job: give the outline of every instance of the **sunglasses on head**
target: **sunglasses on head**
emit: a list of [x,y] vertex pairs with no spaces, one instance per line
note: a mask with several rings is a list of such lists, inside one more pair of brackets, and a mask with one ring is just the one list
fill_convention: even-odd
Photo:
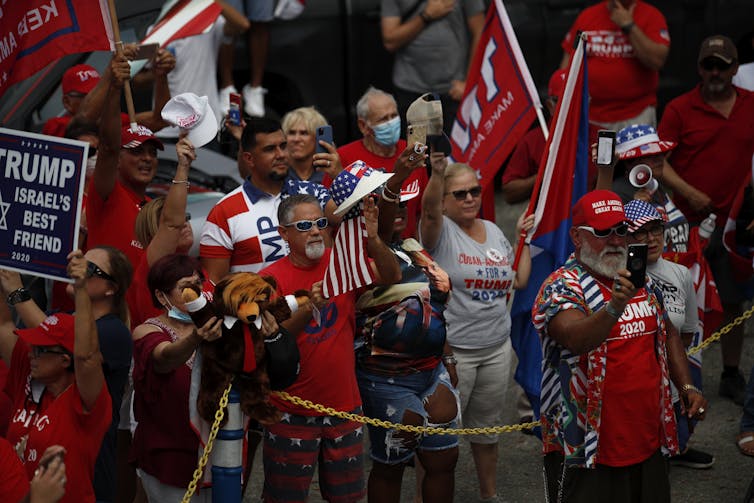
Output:
[[469,189],[463,190],[457,190],[445,193],[448,194],[452,194],[456,200],[462,201],[466,199],[469,193],[473,198],[480,197],[482,190],[481,186],[477,186]]
[[607,229],[596,229],[592,227],[588,226],[579,226],[578,229],[586,230],[592,233],[596,237],[600,238],[604,238],[608,237],[613,233],[621,237],[626,236],[628,232],[628,224],[622,223]]
[[307,232],[311,230],[315,224],[319,230],[325,229],[328,225],[328,221],[326,217],[322,217],[315,220],[301,220],[289,223],[284,226],[287,227],[294,227],[300,232]]
[[98,266],[91,261],[87,261],[87,277],[97,277],[116,283],[116,281],[111,275],[104,271]]
[[702,68],[707,71],[711,71],[716,68],[719,71],[725,71],[729,69],[733,66],[733,63],[727,63],[722,60],[718,58],[707,58],[701,62]]
[[41,356],[46,354],[67,355],[67,352],[54,347],[46,346],[32,346],[30,350],[32,357],[37,358]]

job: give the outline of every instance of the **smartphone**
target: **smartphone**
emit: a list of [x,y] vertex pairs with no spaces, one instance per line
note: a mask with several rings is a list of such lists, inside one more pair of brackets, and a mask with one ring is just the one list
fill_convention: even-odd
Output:
[[628,246],[627,269],[631,274],[630,280],[636,288],[640,288],[644,286],[645,282],[648,250],[648,244],[630,244]]
[[136,54],[134,57],[134,60],[151,60],[155,55],[159,47],[159,43],[152,43],[148,44],[143,44],[138,46]]
[[616,132],[612,130],[600,130],[598,133],[597,156],[596,163],[599,166],[609,166],[613,164]]
[[241,126],[241,109],[242,99],[240,94],[236,93],[230,93],[229,98],[229,111],[228,115],[230,123],[237,126]]
[[415,147],[416,143],[424,145],[427,141],[427,124],[417,125],[413,124],[409,124],[407,127],[407,146]]
[[332,127],[329,125],[325,125],[317,128],[316,131],[316,153],[326,153],[327,151],[324,147],[319,144],[320,140],[324,141],[330,144],[333,144]]

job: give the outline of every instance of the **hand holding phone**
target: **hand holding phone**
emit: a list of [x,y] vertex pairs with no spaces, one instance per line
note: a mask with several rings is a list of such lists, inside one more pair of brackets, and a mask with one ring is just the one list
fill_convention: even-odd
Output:
[[332,145],[333,143],[332,127],[329,125],[325,125],[317,128],[316,131],[316,148],[315,153],[327,153],[327,150],[320,144],[320,140],[324,141]]
[[143,44],[138,46],[136,53],[134,57],[134,61],[141,60],[152,60],[154,57],[159,47],[159,43],[151,43],[149,44]]
[[648,244],[629,244],[628,249],[627,264],[626,268],[631,273],[630,280],[636,289],[641,288],[645,285],[648,250]]
[[241,126],[241,95],[237,93],[229,93],[229,109],[228,116],[230,123],[236,126]]

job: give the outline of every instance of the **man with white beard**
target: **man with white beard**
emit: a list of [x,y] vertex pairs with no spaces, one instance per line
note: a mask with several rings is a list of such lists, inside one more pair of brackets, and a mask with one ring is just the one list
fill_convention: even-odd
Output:
[[[282,201],[278,209],[279,234],[289,247],[290,254],[259,272],[260,276],[273,276],[279,296],[302,291],[310,291],[310,303],[298,309],[283,325],[289,333],[296,335],[300,356],[300,372],[296,382],[284,390],[292,395],[342,411],[361,412],[361,400],[355,374],[354,336],[356,291],[352,290],[328,299],[322,297],[322,281],[329,263],[331,249],[326,248],[324,238],[328,222],[316,197],[309,195],[293,195]],[[358,501],[365,494],[362,447],[363,427],[358,423],[319,413],[273,396],[270,400],[285,414],[280,423],[267,427],[264,433],[264,501],[303,502],[307,500],[310,483],[319,460],[326,460],[318,466],[321,493],[325,500],[335,502]],[[378,210],[373,199],[368,195],[363,201],[368,253],[376,284],[400,280],[400,270],[394,254],[378,236]]]
[[575,247],[575,253],[543,283],[532,311],[533,322],[541,337],[543,353],[543,374],[541,396],[541,416],[547,501],[593,501],[596,493],[599,501],[671,501],[666,456],[678,453],[676,425],[671,402],[670,379],[684,396],[684,415],[703,419],[707,402],[693,385],[681,338],[667,321],[659,291],[646,276],[642,288],[634,288],[626,268],[628,227],[620,197],[611,191],[598,190],[586,194],[573,207],[570,235]]

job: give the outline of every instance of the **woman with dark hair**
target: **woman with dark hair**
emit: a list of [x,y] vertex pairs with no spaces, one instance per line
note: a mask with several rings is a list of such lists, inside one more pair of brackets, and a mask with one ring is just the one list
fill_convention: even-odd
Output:
[[[116,433],[122,414],[128,420],[128,411],[122,411],[121,406],[131,364],[132,342],[128,325],[129,315],[125,297],[131,281],[132,269],[127,257],[118,249],[108,246],[98,246],[87,251],[83,256],[87,267],[87,273],[84,289],[88,295],[96,325],[100,349],[103,359],[103,370],[108,390],[112,400],[112,421],[103,441],[95,467],[94,486],[97,499],[103,501],[113,501],[115,494]],[[18,273],[0,269],[0,285],[22,321],[26,327],[37,327],[45,320],[46,314],[34,301],[26,290]],[[75,297],[75,285],[68,283],[67,292],[70,296]]]
[[65,449],[67,473],[61,481],[65,486],[64,502],[95,502],[95,495],[92,487],[95,459],[112,418],[111,399],[106,387],[90,289],[91,272],[90,262],[79,249],[69,255],[68,274],[74,281],[76,315],[54,313],[32,328],[16,330],[6,306],[0,308],[0,354],[11,370],[6,390],[14,403],[14,411],[7,438],[15,447],[25,465],[28,478],[33,478],[45,449],[56,443]]
[[[222,320],[213,316],[201,329],[196,327],[187,312],[180,292],[187,287],[202,290],[204,279],[201,267],[197,259],[180,254],[170,254],[156,261],[149,271],[147,282],[153,304],[163,310],[159,316],[148,319],[134,329],[134,369],[133,373],[134,393],[134,413],[137,424],[133,439],[132,456],[149,501],[167,503],[180,502],[196,468],[199,439],[190,426],[188,405],[190,383],[195,351],[203,340],[213,340],[220,337]],[[192,501],[209,501],[210,491],[202,491],[201,495],[196,495]]]

